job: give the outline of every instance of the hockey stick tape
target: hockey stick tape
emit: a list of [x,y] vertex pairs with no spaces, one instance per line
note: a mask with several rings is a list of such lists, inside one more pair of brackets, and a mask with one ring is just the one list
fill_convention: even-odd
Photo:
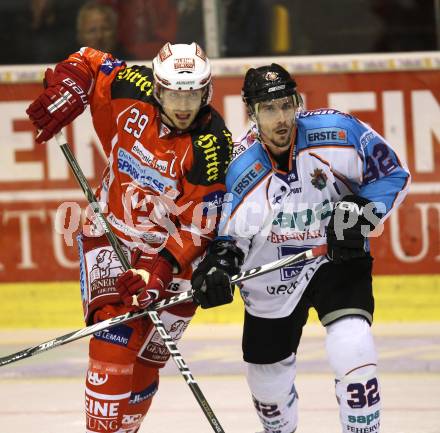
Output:
[[146,284],[148,284],[150,277],[150,273],[147,271],[143,269],[138,269],[132,268],[131,271],[136,275],[140,275]]

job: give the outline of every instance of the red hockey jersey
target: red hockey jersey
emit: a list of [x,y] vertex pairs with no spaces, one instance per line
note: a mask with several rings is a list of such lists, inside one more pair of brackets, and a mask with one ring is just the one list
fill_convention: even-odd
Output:
[[160,108],[153,95],[153,77],[151,68],[143,66],[127,67],[124,62],[114,59],[110,54],[89,48],[84,48],[73,54],[65,61],[74,64],[93,78],[93,85],[89,92],[89,100],[94,126],[108,159],[108,163],[97,196],[108,219],[118,237],[131,248],[140,242],[154,249],[166,248],[174,257],[183,271],[197,257],[201,255],[215,231],[217,215],[223,199],[225,174],[232,152],[231,135],[219,114],[210,106],[203,107],[197,117],[193,129],[184,132],[171,129],[161,121]]

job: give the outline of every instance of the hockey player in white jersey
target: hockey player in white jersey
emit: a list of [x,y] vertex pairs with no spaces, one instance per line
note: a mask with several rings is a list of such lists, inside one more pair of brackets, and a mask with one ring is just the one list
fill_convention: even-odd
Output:
[[370,254],[368,236],[381,230],[382,223],[405,197],[410,179],[409,173],[385,139],[367,125],[354,117],[331,109],[304,111],[295,82],[281,66],[273,64],[247,71],[242,92],[253,126],[235,147],[235,155],[227,173],[227,192],[218,236],[192,278],[195,297],[204,309],[232,301],[227,264],[240,265],[244,257],[244,270],[323,244],[328,244],[328,254],[291,267],[287,267],[244,282],[239,289],[246,308],[242,343],[244,360],[247,364],[247,377],[256,410],[266,433],[293,433],[298,426],[297,395],[295,388],[296,353],[310,307],[314,307],[326,332],[326,346],[329,362],[335,375],[335,387],[343,433],[380,432],[381,394],[377,371],[377,356],[370,328],[373,319],[374,303],[372,288],[372,258]]

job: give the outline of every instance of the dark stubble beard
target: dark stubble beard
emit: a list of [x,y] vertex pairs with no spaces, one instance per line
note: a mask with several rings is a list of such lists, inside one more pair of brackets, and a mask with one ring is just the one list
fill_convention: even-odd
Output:
[[[291,125],[289,133],[286,135],[286,139],[282,141],[278,140],[276,141],[272,141],[274,145],[275,146],[279,148],[287,147],[290,143],[292,138],[292,136],[295,125]],[[289,129],[287,126],[286,129]]]

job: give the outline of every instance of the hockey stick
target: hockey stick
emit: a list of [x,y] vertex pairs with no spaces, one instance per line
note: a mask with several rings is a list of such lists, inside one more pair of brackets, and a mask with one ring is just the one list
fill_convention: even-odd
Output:
[[[43,352],[74,341],[112,327],[147,315],[148,311],[144,310],[136,313],[128,313],[92,325],[56,338],[7,356],[0,358],[0,367],[32,356],[37,355]],[[326,244],[300,253],[293,256],[288,256],[279,260],[245,271],[233,276],[230,282],[238,283],[296,263],[314,258],[326,254],[327,251]],[[192,291],[188,291],[162,300],[152,305],[150,309],[155,311],[187,301],[192,298]]]
[[[147,309],[145,312],[152,322],[163,341],[178,368],[199,404],[209,423],[215,432],[225,433],[218,420],[193,376],[183,357],[180,353],[175,342],[168,333],[156,310]],[[122,266],[125,271],[131,268],[116,236],[113,232],[106,218],[101,211],[100,206],[92,190],[68,144],[62,130],[55,135],[56,140],[68,162],[94,213],[109,242],[113,248]]]

